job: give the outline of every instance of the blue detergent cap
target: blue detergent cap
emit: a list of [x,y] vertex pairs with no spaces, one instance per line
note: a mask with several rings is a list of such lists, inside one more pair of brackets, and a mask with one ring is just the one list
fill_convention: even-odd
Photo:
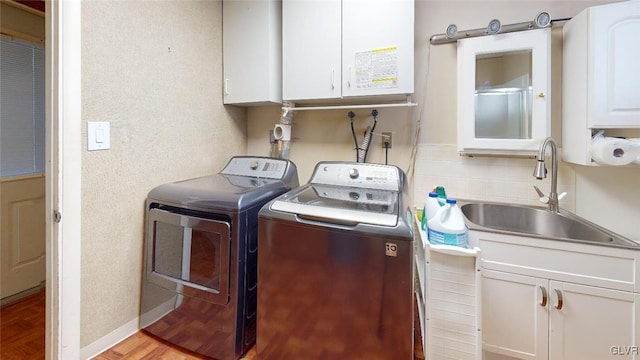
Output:
[[457,200],[456,199],[452,199],[450,198],[446,200],[446,203],[449,204],[457,204]]
[[438,196],[439,195],[435,192],[431,192],[427,195],[430,197],[434,197],[437,198]]

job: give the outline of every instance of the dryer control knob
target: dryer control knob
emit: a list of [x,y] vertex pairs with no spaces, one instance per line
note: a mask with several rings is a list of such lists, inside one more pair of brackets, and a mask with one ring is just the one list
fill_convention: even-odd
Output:
[[349,174],[350,178],[354,179],[358,178],[359,174],[358,169],[356,168],[352,168],[349,170]]
[[252,161],[249,165],[251,170],[256,170],[258,167],[258,162],[256,161]]

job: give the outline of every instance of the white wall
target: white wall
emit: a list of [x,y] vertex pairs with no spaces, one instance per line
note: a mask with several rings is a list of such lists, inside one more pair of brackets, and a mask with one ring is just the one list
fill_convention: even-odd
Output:
[[[144,204],[148,191],[160,184],[215,173],[221,169],[230,156],[246,153],[246,109],[222,105],[222,22],[221,1],[82,1],[82,70],[82,114],[83,126],[82,181],[81,346],[85,347],[138,317],[143,255]],[[111,150],[86,152],[86,121],[108,121],[111,125]]]
[[[531,185],[536,184],[544,191],[548,191],[550,180],[538,181],[531,176],[535,163],[533,159],[487,158],[465,158],[458,156],[456,150],[456,44],[429,45],[429,37],[444,32],[448,24],[456,24],[459,30],[485,27],[491,19],[498,18],[504,25],[532,20],[539,11],[548,11],[554,19],[572,17],[588,6],[599,5],[610,1],[438,1],[416,0],[415,65],[415,93],[412,99],[420,105],[412,109],[380,109],[380,120],[377,131],[394,131],[394,147],[389,153],[390,163],[397,165],[410,174],[415,204],[422,202],[428,190],[435,185],[444,185],[451,196],[462,198],[494,200],[528,204],[540,204]],[[640,218],[640,188],[634,180],[640,172],[640,168],[624,169],[597,168],[589,169],[560,162],[559,191],[567,191],[568,195],[561,202],[561,206],[635,240],[640,240],[640,232],[630,219]],[[305,112],[295,114],[290,158],[298,165],[301,182],[307,181],[316,162],[324,160],[351,160],[355,157],[346,110]],[[264,107],[249,110],[248,153],[265,155],[269,153],[268,131],[279,118],[279,107]],[[552,136],[561,144],[561,76],[562,48],[561,23],[557,23],[552,30]],[[625,208],[625,216],[598,217],[595,209],[621,207]],[[356,122],[359,137],[371,120],[366,111],[359,111]],[[379,137],[372,148],[376,151],[368,158],[372,162],[384,162],[384,155],[379,149]],[[415,131],[419,127],[420,131],[416,149],[415,175],[411,177],[412,154]],[[590,191],[599,191],[598,196],[593,196]]]
[[[295,113],[290,152],[290,159],[297,165],[300,182],[305,183],[309,180],[315,165],[318,161],[334,160],[339,161],[355,161],[356,157],[349,119],[347,115],[348,110],[324,110],[320,111],[302,111]],[[379,108],[378,122],[375,131],[377,133],[389,131],[393,132],[393,143],[388,155],[390,164],[397,165],[406,170],[410,163],[409,158],[411,139],[413,135],[411,112],[405,108]],[[280,107],[276,106],[249,108],[248,154],[267,156],[270,152],[269,131],[280,118]],[[358,109],[353,111],[356,115],[354,123],[359,144],[361,144],[364,132],[367,126],[373,126],[373,119],[369,110]],[[372,141],[367,158],[367,162],[384,163],[385,155],[381,145],[381,137],[377,136]]]
[[619,168],[603,167],[586,167],[576,166],[576,190],[579,195],[576,202],[576,213],[591,221],[636,241],[640,241],[640,226],[638,222],[640,218],[640,166]]

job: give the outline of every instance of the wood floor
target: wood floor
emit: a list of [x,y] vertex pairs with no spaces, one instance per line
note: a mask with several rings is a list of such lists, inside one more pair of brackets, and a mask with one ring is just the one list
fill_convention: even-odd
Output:
[[5,360],[34,360],[45,359],[45,291],[44,289],[39,292],[15,303],[4,306],[0,309],[0,359]]
[[[0,311],[0,360],[35,360],[44,359],[45,335],[45,291],[43,290],[19,302],[2,307]],[[205,359],[197,355],[185,352],[142,332],[138,332],[125,340],[95,357],[94,360],[113,360],[128,359],[135,360],[142,359],[149,360],[153,359],[186,360]],[[415,360],[424,359],[420,338],[419,328],[416,324],[415,343]],[[257,360],[255,346],[243,356],[243,360]]]

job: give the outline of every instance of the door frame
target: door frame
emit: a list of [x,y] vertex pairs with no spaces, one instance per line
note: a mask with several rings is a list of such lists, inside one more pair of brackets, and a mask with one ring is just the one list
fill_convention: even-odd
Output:
[[[45,172],[46,180],[46,300],[45,359],[78,359],[80,352],[80,294],[81,196],[81,91],[81,0],[46,1],[45,21],[46,33],[46,122],[45,137],[46,167]],[[55,213],[61,214],[60,220],[56,220]]]

